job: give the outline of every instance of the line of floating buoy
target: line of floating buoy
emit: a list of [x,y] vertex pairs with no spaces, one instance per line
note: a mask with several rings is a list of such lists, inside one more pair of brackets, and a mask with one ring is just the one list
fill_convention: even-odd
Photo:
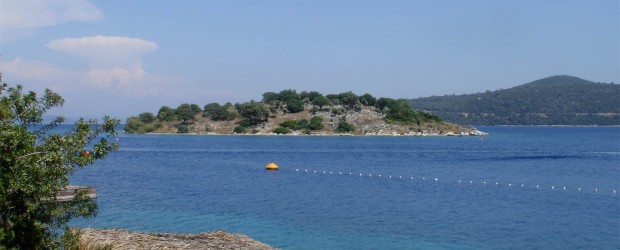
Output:
[[[302,172],[307,173],[311,172],[313,173],[317,173],[317,170],[313,170],[303,169],[305,170],[296,169],[295,172]],[[372,178],[374,174],[370,173],[366,174],[360,172],[356,174],[360,177],[368,176],[366,177]],[[431,180],[436,182],[440,182],[438,177],[432,177]],[[506,183],[505,186],[512,188],[514,183]],[[550,190],[556,190],[556,185],[550,185]],[[562,186],[561,189],[563,191],[570,190],[566,186]],[[595,189],[590,189],[596,193],[600,193],[598,188],[593,188]],[[615,189],[611,191],[615,197],[617,194],[617,190]],[[520,184],[521,189],[526,189],[526,184]],[[418,178],[413,177],[415,176],[410,176],[409,179],[413,181]],[[381,174],[375,174],[376,177],[381,178],[384,176]],[[538,184],[534,186],[537,189],[541,189],[541,185]],[[578,187],[577,189],[578,193],[582,191],[582,187]],[[474,180],[468,180],[469,184],[474,184]],[[486,185],[488,181],[481,181],[482,185]],[[394,179],[392,175],[387,175],[389,179]],[[397,179],[403,179],[403,175],[399,175]],[[459,184],[463,183],[463,180],[456,180]],[[500,186],[500,182],[495,182],[495,186]],[[344,173],[340,170],[337,174],[341,175]],[[426,180],[426,177],[418,177],[422,180]],[[327,173],[327,171],[322,171],[323,175]],[[331,171],[328,173],[333,175],[334,171]],[[352,171],[347,173],[350,175],[353,175]],[[518,183],[514,185],[519,185]]]

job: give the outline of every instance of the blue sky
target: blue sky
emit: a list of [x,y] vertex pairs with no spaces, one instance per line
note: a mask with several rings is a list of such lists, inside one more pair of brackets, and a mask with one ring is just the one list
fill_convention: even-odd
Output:
[[26,89],[38,91],[48,88],[60,93],[66,100],[64,108],[51,112],[69,117],[100,117],[105,114],[121,118],[147,111],[156,113],[163,104],[175,108],[181,103],[238,102],[261,99],[262,93],[284,89],[315,90],[326,94],[350,91],[394,98],[411,98],[435,95],[472,93],[511,87],[549,76],[566,74],[597,82],[620,82],[620,5],[618,0],[594,1],[552,0],[540,1],[518,0],[494,1],[363,1],[169,1],[1,0],[0,5],[0,68],[4,82],[24,85]]

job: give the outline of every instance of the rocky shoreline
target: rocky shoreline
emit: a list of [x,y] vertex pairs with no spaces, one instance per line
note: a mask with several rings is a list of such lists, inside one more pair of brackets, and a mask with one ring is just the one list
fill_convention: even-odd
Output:
[[[321,132],[309,134],[305,134],[298,131],[294,131],[288,134],[279,134],[271,132],[260,132],[252,134],[247,134],[235,133],[225,134],[208,132],[204,133],[184,133],[187,135],[202,135],[225,136],[376,136],[380,137],[382,136],[389,137],[412,136],[428,137],[435,136],[479,136],[490,135],[487,133],[482,131],[476,130],[472,130],[474,131],[457,133],[451,132],[442,133],[432,132],[427,133],[423,132],[412,132],[401,134],[393,131],[391,132],[381,132],[360,134],[344,133],[337,133]],[[158,135],[180,135],[177,133],[160,133],[154,132],[152,133],[147,133],[145,134]]]
[[134,232],[118,229],[96,229],[88,228],[78,230],[78,248],[84,250],[107,249],[134,249],[138,250],[143,249],[233,249],[256,250],[269,250],[276,249],[266,244],[250,238],[244,235],[236,234],[232,234],[220,231],[196,234],[174,234],[162,233]]

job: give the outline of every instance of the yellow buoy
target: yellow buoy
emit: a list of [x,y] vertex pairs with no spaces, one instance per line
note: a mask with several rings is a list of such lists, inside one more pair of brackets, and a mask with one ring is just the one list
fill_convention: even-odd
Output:
[[265,169],[270,170],[276,170],[280,167],[279,166],[272,162],[270,162],[270,163],[266,165]]

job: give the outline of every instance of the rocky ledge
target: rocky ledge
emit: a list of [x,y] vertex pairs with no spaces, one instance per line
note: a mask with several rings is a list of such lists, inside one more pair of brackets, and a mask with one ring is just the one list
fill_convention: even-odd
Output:
[[254,240],[246,236],[238,234],[232,234],[220,231],[196,234],[172,234],[160,233],[132,232],[124,230],[114,229],[89,229],[79,229],[79,249],[87,250],[96,249],[239,249],[252,250],[275,249],[267,244]]

